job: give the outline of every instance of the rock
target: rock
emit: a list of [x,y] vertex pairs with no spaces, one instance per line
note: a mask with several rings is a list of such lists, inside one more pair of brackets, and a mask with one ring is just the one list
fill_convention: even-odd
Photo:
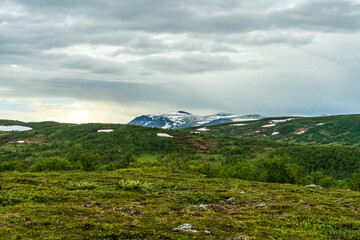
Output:
[[207,205],[205,204],[198,204],[198,207],[201,208],[206,209],[207,207]]
[[254,206],[259,207],[264,207],[266,205],[262,203],[261,204],[257,204]]
[[175,231],[180,231],[191,232],[195,233],[199,231],[195,230],[192,229],[192,225],[190,224],[184,223],[186,224],[183,224],[175,228],[172,229]]
[[236,199],[233,197],[230,198],[226,201],[229,203],[233,203]]
[[305,186],[305,188],[319,189],[320,189],[324,188],[318,185],[312,184],[310,185]]
[[[190,224],[184,223],[186,224],[183,224],[175,228],[172,229],[175,231],[182,231],[196,233],[200,232],[201,231],[192,229],[192,225]],[[210,234],[212,233],[208,230],[204,230],[203,232],[209,234]]]

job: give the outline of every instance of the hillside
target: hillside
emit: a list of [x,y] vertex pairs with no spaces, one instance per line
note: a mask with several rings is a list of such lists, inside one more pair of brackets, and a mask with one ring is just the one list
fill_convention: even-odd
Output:
[[[335,145],[360,147],[360,115],[336,115],[338,116],[315,117],[285,117],[261,119],[256,121],[242,122],[209,126],[207,127],[209,130],[200,133],[203,134],[215,136],[230,137],[253,138],[288,143],[293,143],[311,145]],[[188,128],[181,131],[189,132],[199,132],[196,128]]]
[[[311,189],[295,185],[251,182],[234,179],[207,178],[195,174],[171,173],[154,167],[152,170],[131,169],[111,172],[89,172],[9,173],[1,173],[0,196],[0,236],[4,239],[230,239],[340,239],[355,240],[360,239],[359,192],[327,189]],[[174,229],[186,223],[192,225],[192,233]],[[226,201],[231,198],[236,198],[231,201]]]
[[[185,170],[192,173],[200,173],[214,177],[231,177],[249,180],[300,183],[305,184],[309,182],[305,177],[318,171],[337,180],[349,178],[360,168],[360,148],[329,146],[306,146],[278,143],[268,140],[259,140],[248,138],[235,138],[210,136],[215,133],[234,127],[226,125],[217,126],[201,134],[190,134],[182,131],[160,129],[118,124],[70,124],[50,122],[34,123],[26,123],[10,121],[0,121],[4,125],[15,125],[33,128],[29,131],[8,132],[0,131],[0,171],[35,171],[58,170],[113,170],[135,166],[163,166],[172,171],[177,170]],[[277,177],[271,175],[267,176],[265,170],[267,162],[282,165],[287,173]],[[261,126],[270,120],[259,120],[259,121],[247,123],[246,127],[253,125]],[[288,122],[296,125],[298,120],[293,120]],[[333,182],[325,183],[329,186],[337,185]],[[314,125],[319,120],[311,119]],[[236,125],[235,129],[243,129]],[[280,127],[286,122],[277,125]]]

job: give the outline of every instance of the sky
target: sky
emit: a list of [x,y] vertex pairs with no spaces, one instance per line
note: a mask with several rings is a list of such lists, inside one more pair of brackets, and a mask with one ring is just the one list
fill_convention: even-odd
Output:
[[48,120],[79,123],[92,122],[126,123],[138,115],[182,110],[201,115],[219,112],[230,112],[241,115],[255,113],[271,116],[338,114],[360,113],[360,0],[189,0],[0,0],[0,119],[15,119],[25,121],[43,121]]

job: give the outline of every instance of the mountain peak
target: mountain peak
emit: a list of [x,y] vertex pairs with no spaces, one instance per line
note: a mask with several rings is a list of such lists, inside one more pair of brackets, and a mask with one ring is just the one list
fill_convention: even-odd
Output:
[[193,115],[191,113],[184,111],[180,110],[176,112],[182,114]]

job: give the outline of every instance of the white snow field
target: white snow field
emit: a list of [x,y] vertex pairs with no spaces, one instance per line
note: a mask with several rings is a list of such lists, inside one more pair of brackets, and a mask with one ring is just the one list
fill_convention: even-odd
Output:
[[115,131],[112,129],[100,129],[96,131],[99,133],[100,133],[104,132],[107,133]]
[[8,132],[15,131],[27,131],[32,130],[32,128],[23,126],[14,125],[12,126],[0,126],[0,131],[4,131]]
[[157,136],[161,137],[165,137],[172,138],[174,137],[166,133],[157,133]]

